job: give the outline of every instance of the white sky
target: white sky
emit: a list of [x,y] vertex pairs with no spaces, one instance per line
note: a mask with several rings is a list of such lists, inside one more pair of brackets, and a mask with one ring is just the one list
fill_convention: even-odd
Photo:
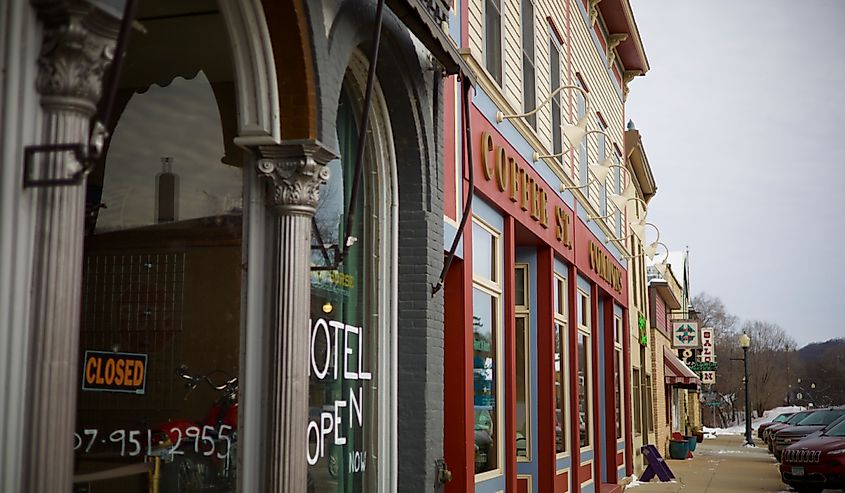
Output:
[[845,284],[843,215],[845,176],[845,39],[845,0],[630,0],[652,70],[631,82],[626,112],[640,132],[659,189],[649,208],[649,219],[661,229],[661,240],[674,251],[689,246],[691,289],[694,295],[703,291],[722,299],[730,312],[744,320],[761,318],[781,325],[800,345],[845,336]]

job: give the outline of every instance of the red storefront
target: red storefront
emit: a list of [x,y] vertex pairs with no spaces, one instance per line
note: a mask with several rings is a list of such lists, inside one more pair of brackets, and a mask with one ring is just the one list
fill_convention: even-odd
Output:
[[[464,228],[459,256],[452,264],[445,282],[444,443],[446,463],[453,476],[445,491],[510,492],[614,491],[620,478],[631,474],[630,403],[629,352],[627,318],[627,281],[625,268],[608,249],[599,229],[585,224],[586,213],[572,195],[558,193],[559,183],[542,178],[551,172],[525,159],[476,103],[471,103],[470,162],[463,158],[466,149],[455,149],[455,122],[464,134],[464,123],[453,115],[446,114],[446,178],[445,203],[448,244],[450,224],[456,231],[468,193],[474,193],[471,217]],[[447,83],[445,108],[456,108]],[[472,166],[473,187],[468,166]]]

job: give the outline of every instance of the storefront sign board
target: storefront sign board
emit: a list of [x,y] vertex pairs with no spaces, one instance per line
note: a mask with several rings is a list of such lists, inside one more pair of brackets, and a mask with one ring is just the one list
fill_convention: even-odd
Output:
[[145,394],[147,361],[147,354],[96,351],[86,351],[83,361],[82,390],[87,391],[120,392],[124,393]]
[[688,320],[672,321],[672,347],[676,349],[679,348],[696,348],[700,347],[700,337],[698,325],[698,322]]

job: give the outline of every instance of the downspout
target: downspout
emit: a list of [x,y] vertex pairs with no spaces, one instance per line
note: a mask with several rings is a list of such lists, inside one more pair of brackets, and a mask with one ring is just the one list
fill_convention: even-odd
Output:
[[432,287],[432,296],[436,294],[443,286],[444,281],[455,255],[459,241],[461,240],[467,222],[470,215],[472,202],[474,193],[474,178],[472,162],[471,128],[470,123],[469,100],[469,94],[471,86],[467,77],[462,75],[460,78],[463,91],[462,97],[465,132],[465,137],[463,140],[463,148],[468,170],[468,191],[462,217],[449,252],[447,255],[437,284]]

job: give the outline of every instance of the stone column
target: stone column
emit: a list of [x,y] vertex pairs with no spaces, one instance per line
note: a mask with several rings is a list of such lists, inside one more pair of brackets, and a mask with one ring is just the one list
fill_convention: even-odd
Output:
[[329,178],[329,169],[324,165],[336,156],[317,141],[290,141],[277,146],[259,146],[258,171],[269,181],[268,205],[278,217],[278,264],[277,320],[272,336],[265,391],[270,408],[268,413],[266,455],[266,484],[268,492],[305,493],[307,468],[306,455],[307,444],[306,431],[308,416],[308,377],[310,298],[310,256],[311,222],[319,197],[319,188]]
[[[85,188],[84,178],[79,185],[34,187],[24,192],[34,194],[36,206],[33,260],[28,376],[23,481],[23,490],[29,492],[56,492],[70,490],[73,470],[73,434],[75,426],[76,400],[79,372],[78,355]],[[43,131],[40,144],[88,143],[90,121],[101,95],[103,75],[111,60],[119,23],[81,0],[47,1],[32,1],[44,25],[44,40],[38,63],[37,89],[41,96]],[[82,166],[68,151],[38,154],[35,163],[38,178],[57,179],[71,177]]]

